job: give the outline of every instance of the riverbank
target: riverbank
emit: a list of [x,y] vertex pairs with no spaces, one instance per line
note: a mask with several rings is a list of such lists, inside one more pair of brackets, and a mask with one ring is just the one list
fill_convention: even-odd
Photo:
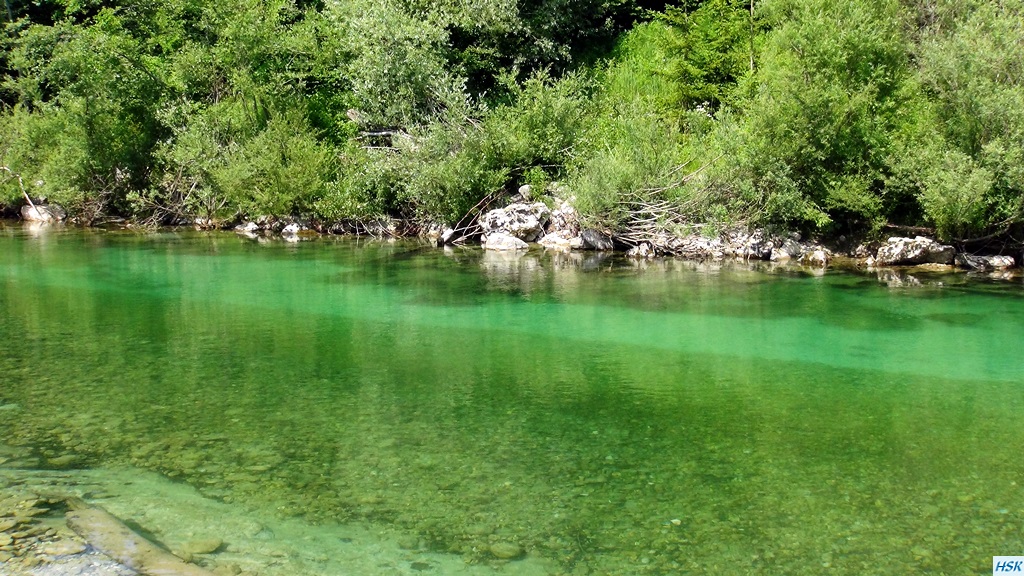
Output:
[[[417,238],[431,245],[450,248],[480,247],[486,252],[509,255],[506,260],[538,251],[571,254],[619,254],[637,263],[665,257],[697,262],[717,262],[732,261],[761,262],[815,270],[830,268],[876,272],[880,280],[889,285],[914,286],[937,274],[962,272],[998,279],[1014,279],[1023,276],[1024,253],[1015,255],[990,251],[966,252],[923,236],[891,236],[882,241],[852,241],[844,237],[819,241],[802,239],[799,234],[735,228],[712,235],[698,231],[675,235],[664,233],[644,237],[634,234],[611,234],[581,227],[572,206],[560,200],[553,211],[542,203],[513,203],[504,208],[489,211],[477,221],[458,230],[439,226],[423,227],[399,220],[343,221],[329,225],[292,218],[267,217],[229,227],[217,222],[198,220],[168,230],[230,230],[241,237],[258,243],[275,242],[296,243],[322,237],[360,237],[391,240]],[[51,226],[75,226],[58,221],[38,222],[0,221],[0,225],[23,226],[41,233]],[[150,231],[156,229],[113,219],[96,228]]]

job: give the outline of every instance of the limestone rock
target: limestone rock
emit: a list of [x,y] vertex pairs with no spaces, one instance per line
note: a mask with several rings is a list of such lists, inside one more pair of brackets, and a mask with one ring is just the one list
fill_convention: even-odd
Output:
[[[775,260],[782,259],[783,252],[776,251],[777,245],[782,246],[786,241],[771,237],[765,231],[760,229],[749,231],[739,229],[726,232],[720,236],[719,243],[713,248],[722,252],[723,255],[744,259],[767,260]],[[693,240],[700,244],[700,236],[693,235]]]
[[928,238],[919,236],[913,239],[902,237],[891,237],[879,248],[874,261],[875,265],[913,265],[933,263],[938,264],[952,264],[956,250],[951,246],[940,244]]
[[583,244],[583,240],[579,237],[571,238],[567,238],[556,232],[548,232],[538,243],[546,248],[550,248],[554,250],[570,250],[574,248],[580,248]]
[[33,207],[28,205],[22,206],[21,211],[21,216],[25,221],[36,222],[51,222],[60,221],[66,218],[66,211],[60,206],[56,204],[49,204],[43,205],[37,204]]
[[486,250],[506,251],[527,250],[529,247],[525,241],[511,235],[504,233],[497,232],[486,235],[483,242],[483,248]]
[[626,254],[627,257],[638,259],[647,259],[655,257],[655,251],[652,245],[648,242],[642,242],[637,245],[629,249]]
[[555,197],[554,202],[555,207],[551,214],[550,223],[548,229],[549,233],[556,233],[565,238],[572,238],[580,236],[580,226],[578,214],[570,200],[566,200]]
[[546,205],[540,202],[530,204],[522,203],[514,203],[505,208],[492,210],[486,213],[480,220],[479,224],[485,236],[490,236],[496,233],[512,236],[526,242],[535,241],[542,236],[552,213]]
[[786,238],[777,246],[773,247],[771,251],[770,260],[776,262],[800,258],[803,254],[803,247],[795,240],[791,238]]
[[826,249],[821,247],[814,247],[813,249],[804,253],[800,258],[800,262],[805,265],[819,267],[823,268],[828,266],[832,256],[830,252]]
[[41,552],[47,555],[55,557],[75,555],[86,551],[87,547],[82,543],[74,540],[64,539],[45,544],[41,549]]
[[1011,256],[977,256],[966,254],[957,254],[955,258],[955,262],[958,266],[969,269],[981,271],[1000,270],[1011,268],[1015,265],[1015,259]]
[[68,500],[70,509],[66,515],[68,526],[92,546],[123,565],[145,574],[173,574],[177,576],[211,576],[211,572],[192,564],[187,563],[159,547],[132,530],[111,514],[97,507],[87,505],[80,501],[74,502]]

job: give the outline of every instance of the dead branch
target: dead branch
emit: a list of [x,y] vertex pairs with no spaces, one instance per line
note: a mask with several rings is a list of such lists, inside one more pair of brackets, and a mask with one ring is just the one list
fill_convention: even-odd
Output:
[[11,178],[16,178],[18,182],[21,191],[29,206],[35,211],[36,207],[35,205],[26,191],[23,182],[23,180],[20,174],[16,173],[6,166],[0,166],[0,170],[7,172]]

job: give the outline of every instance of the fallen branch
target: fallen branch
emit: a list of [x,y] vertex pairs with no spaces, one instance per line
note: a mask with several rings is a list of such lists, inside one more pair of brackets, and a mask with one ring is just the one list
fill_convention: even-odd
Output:
[[35,205],[26,191],[23,182],[23,180],[20,174],[16,173],[6,166],[0,166],[0,170],[5,171],[10,174],[10,177],[17,179],[21,191],[28,204],[32,209],[38,213]]

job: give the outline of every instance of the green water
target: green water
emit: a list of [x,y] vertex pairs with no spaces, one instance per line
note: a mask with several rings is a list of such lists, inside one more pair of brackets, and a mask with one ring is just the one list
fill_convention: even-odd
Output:
[[79,469],[133,466],[193,485],[214,499],[316,524],[360,523],[420,538],[422,547],[512,575],[524,560],[495,560],[488,546],[510,541],[563,574],[833,574],[989,573],[992,555],[1024,555],[1024,287],[1021,282],[935,276],[919,287],[892,289],[872,275],[662,262],[639,267],[618,259],[533,253],[519,259],[471,250],[442,251],[415,244],[326,239],[296,244],[251,241],[234,235],[44,230],[0,227],[0,441],[30,451],[20,466]]

